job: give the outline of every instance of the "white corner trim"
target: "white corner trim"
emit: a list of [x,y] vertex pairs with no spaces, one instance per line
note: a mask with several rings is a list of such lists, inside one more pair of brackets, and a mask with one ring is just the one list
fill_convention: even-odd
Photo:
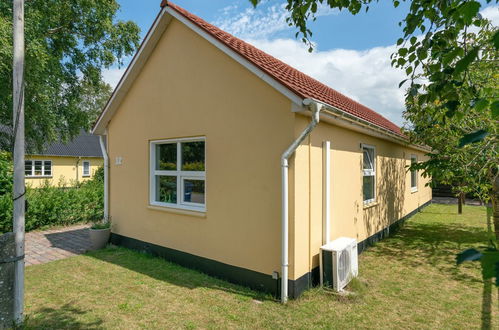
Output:
[[226,45],[186,18],[170,7],[165,7],[166,11],[175,18],[181,22],[227,55],[243,66],[251,72],[274,88],[289,99],[298,106],[302,106],[303,99],[294,93],[287,87],[283,85],[275,79]]

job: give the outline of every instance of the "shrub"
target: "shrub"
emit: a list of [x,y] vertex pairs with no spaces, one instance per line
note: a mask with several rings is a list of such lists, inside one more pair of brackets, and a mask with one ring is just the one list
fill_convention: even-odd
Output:
[[7,221],[12,222],[12,194],[11,196],[13,178],[12,174],[12,164],[10,154],[0,151],[0,233],[8,231],[8,227],[6,227]]
[[[26,214],[26,231],[34,230],[39,228],[57,225],[68,225],[80,222],[97,221],[103,219],[103,170],[99,169],[92,180],[72,186],[67,186],[65,182],[62,182],[56,187],[51,186],[47,180],[40,188],[27,188],[26,195],[28,208]],[[10,159],[2,162],[0,157],[0,232],[6,232],[12,230],[12,204],[11,185],[4,182],[12,182],[12,178],[2,181],[3,174],[8,172],[8,168],[11,168]],[[5,191],[2,195],[2,186]]]

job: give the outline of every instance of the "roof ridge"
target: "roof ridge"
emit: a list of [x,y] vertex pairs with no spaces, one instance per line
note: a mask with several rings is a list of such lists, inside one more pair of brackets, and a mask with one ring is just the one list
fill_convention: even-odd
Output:
[[357,117],[384,128],[400,136],[404,136],[401,132],[401,128],[379,113],[310,76],[241,39],[234,36],[171,2],[166,0],[162,0],[161,5],[162,8],[168,6],[230,48],[268,74],[274,79],[278,81],[295,94],[303,98],[312,98],[330,105]]

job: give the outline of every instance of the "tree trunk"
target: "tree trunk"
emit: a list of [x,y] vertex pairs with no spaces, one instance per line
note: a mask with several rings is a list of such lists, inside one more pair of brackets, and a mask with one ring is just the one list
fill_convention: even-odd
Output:
[[464,201],[463,195],[464,195],[461,191],[458,195],[458,214],[462,214],[463,204],[463,199]]

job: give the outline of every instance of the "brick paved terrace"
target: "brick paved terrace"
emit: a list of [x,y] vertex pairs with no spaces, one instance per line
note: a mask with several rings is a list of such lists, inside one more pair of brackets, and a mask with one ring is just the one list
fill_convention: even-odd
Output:
[[67,227],[43,231],[35,231],[26,233],[25,260],[26,266],[44,263],[52,261],[66,258],[77,255],[82,254],[91,249],[91,244],[88,231],[89,225],[78,225]]

